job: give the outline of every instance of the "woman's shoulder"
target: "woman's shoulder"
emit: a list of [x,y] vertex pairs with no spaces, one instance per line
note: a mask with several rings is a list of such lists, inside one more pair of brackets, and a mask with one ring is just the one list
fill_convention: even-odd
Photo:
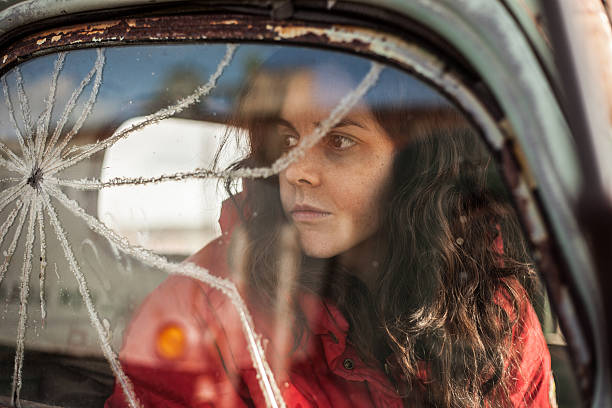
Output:
[[[240,318],[233,318],[231,303],[223,293],[204,279],[199,279],[179,274],[175,274],[170,276],[148,295],[133,315],[126,332],[122,349],[122,360],[126,359],[133,363],[156,365],[164,358],[163,337],[167,335],[179,340],[181,357],[176,360],[172,355],[173,364],[179,364],[185,370],[194,369],[206,359],[200,354],[211,347],[204,347],[203,342],[209,342],[201,333],[215,333],[233,331]],[[228,250],[225,238],[221,237],[214,240],[184,262],[197,265],[216,282],[228,276],[226,256],[222,254]],[[228,324],[229,320],[236,324]]]
[[[231,303],[220,286],[227,287],[230,282],[229,252],[235,229],[240,225],[241,219],[238,213],[237,201],[242,200],[242,193],[233,198],[224,201],[219,220],[221,234],[182,262],[183,268],[179,268],[178,273],[170,275],[153,291],[144,300],[133,315],[125,336],[123,351],[131,351],[130,356],[141,355],[151,359],[159,354],[154,348],[158,346],[156,340],[166,327],[180,327],[188,350],[197,349],[202,339],[201,333],[232,331],[238,324],[239,318],[235,317]],[[198,273],[198,278],[194,277],[194,268]],[[142,348],[144,342],[147,346]]]
[[228,251],[230,247],[230,235],[222,234],[192,255],[183,261],[184,264],[189,263],[194,264],[199,267],[204,269],[211,274],[215,276],[225,278],[229,275],[228,266]]
[[520,282],[516,277],[501,278],[495,292],[493,300],[499,306],[507,313],[511,320],[517,320],[526,313],[528,313],[530,308],[533,309],[531,305],[531,301],[528,293]]
[[512,341],[514,346],[522,349],[526,349],[525,353],[536,355],[542,353],[548,354],[546,343],[538,317],[533,306],[532,301],[527,291],[517,278],[504,278],[502,283],[498,288],[495,295],[495,301],[506,313],[512,325]]
[[554,394],[554,385],[551,368],[551,358],[539,320],[527,291],[517,278],[505,278],[496,293],[495,302],[504,309],[513,323],[512,328],[511,346],[514,356],[514,361],[511,368],[512,372],[510,388],[510,398],[515,406],[543,407],[556,406]]
[[[185,312],[188,307],[193,313],[193,305],[202,294],[207,294],[213,287],[207,284],[205,279],[200,280],[186,274],[176,273],[169,276],[144,299],[132,318],[132,326],[137,321],[142,319],[141,315],[153,313],[158,316],[162,314],[172,314],[175,310],[179,313]],[[181,263],[184,265],[193,264],[198,267],[202,275],[209,275],[214,278],[225,278],[229,275],[226,258],[227,246],[226,239],[221,235]]]
[[[238,373],[241,367],[249,367],[250,360],[241,331],[239,315],[225,295],[204,279],[196,279],[187,275],[175,274],[170,276],[148,295],[133,315],[123,338],[123,344],[119,358],[126,373],[130,378],[139,399],[148,405],[170,407],[202,405],[194,403],[198,398],[212,399],[224,406],[242,406],[242,400],[226,372]],[[228,241],[222,236],[214,240],[184,262],[197,265],[216,282],[227,274],[226,250]],[[106,406],[122,406],[123,394],[119,386]],[[213,392],[209,395],[201,395],[197,391],[206,383]]]

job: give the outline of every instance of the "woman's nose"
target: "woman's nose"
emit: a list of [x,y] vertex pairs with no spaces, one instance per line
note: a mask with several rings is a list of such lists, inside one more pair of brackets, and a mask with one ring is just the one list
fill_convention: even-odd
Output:
[[285,171],[285,176],[290,184],[298,186],[310,186],[315,187],[319,185],[321,181],[320,172],[321,170],[314,157],[315,153],[312,150],[308,152],[301,158],[289,165]]

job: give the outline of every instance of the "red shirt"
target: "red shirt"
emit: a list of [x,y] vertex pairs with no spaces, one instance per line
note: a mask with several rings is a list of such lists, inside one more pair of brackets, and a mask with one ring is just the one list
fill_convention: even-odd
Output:
[[[219,291],[189,277],[171,276],[147,297],[133,318],[126,332],[120,358],[123,368],[132,381],[139,401],[146,407],[262,407],[266,405],[250,356],[237,312],[227,297]],[[299,300],[306,317],[308,332],[303,343],[291,356],[288,370],[276,371],[276,379],[287,407],[403,407],[404,403],[383,369],[366,364],[347,340],[348,322],[334,305],[314,295],[301,293]],[[513,380],[509,386],[513,405],[517,407],[550,407],[549,395],[552,378],[549,352],[536,315],[523,289],[518,284],[519,293],[525,294],[518,314],[522,317],[513,329],[512,344],[519,356],[519,363],[509,377]],[[227,253],[232,229],[237,223],[237,214],[225,205],[220,222],[224,234],[189,259],[219,277],[228,277]],[[268,361],[274,369],[280,355],[287,355],[268,341],[275,335],[271,317],[275,312],[253,307],[251,311],[257,332],[261,333]],[[106,408],[127,406],[121,387],[116,384],[114,393],[105,404]],[[513,309],[504,296],[498,296],[497,302],[507,310]]]

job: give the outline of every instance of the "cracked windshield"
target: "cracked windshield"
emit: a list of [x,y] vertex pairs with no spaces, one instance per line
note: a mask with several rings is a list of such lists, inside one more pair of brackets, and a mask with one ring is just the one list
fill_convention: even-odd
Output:
[[389,407],[556,406],[555,385],[565,373],[554,365],[567,360],[564,341],[547,301],[494,156],[489,152],[479,132],[449,98],[417,76],[357,56],[321,50],[272,45],[190,44],[83,49],[41,56],[15,66],[0,78],[0,405],[88,407]]

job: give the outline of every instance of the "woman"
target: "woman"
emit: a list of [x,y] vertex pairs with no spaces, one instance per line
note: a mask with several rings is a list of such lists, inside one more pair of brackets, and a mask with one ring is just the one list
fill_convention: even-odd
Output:
[[[415,406],[434,407],[513,406],[550,406],[550,356],[527,292],[535,287],[524,244],[509,205],[483,146],[460,114],[431,89],[408,76],[387,68],[377,84],[327,135],[300,159],[272,178],[243,180],[243,192],[237,193],[231,180],[226,184],[232,199],[225,203],[221,218],[224,235],[188,259],[219,276],[234,278],[253,313],[256,329],[268,340],[267,355],[287,406]],[[131,324],[120,356],[144,406],[263,406],[265,402],[233,309],[223,296],[188,278],[171,277],[146,300]],[[240,99],[233,127],[248,130],[250,154],[233,168],[268,166],[314,130],[365,73],[369,64],[353,57],[301,49],[280,51],[254,73]],[[164,349],[163,337],[174,330],[183,333],[178,357]],[[121,405],[120,389],[106,405]]]

